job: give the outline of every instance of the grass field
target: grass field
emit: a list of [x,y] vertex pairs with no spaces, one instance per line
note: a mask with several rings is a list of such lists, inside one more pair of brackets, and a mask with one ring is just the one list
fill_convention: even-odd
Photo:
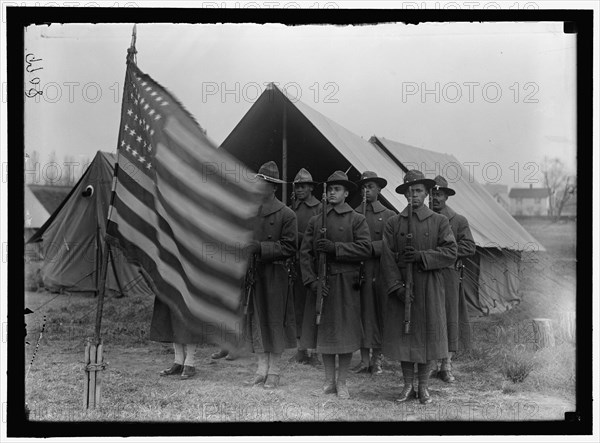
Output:
[[[213,346],[199,346],[196,355],[197,377],[185,381],[171,377],[159,377],[158,372],[173,363],[173,353],[170,345],[152,342],[147,339],[153,300],[128,297],[106,299],[102,329],[108,369],[102,373],[102,405],[95,410],[83,411],[83,353],[86,337],[93,337],[96,301],[92,295],[51,294],[44,291],[26,293],[26,306],[36,312],[25,317],[28,324],[27,371],[44,315],[46,319],[46,328],[34,362],[26,379],[26,400],[31,410],[30,420],[53,421],[296,421],[377,421],[532,420],[563,419],[565,411],[575,411],[575,344],[561,339],[557,329],[557,347],[536,351],[520,338],[519,331],[526,319],[541,317],[557,320],[561,309],[573,309],[575,296],[575,226],[573,222],[556,224],[540,221],[522,223],[547,249],[524,269],[521,287],[522,303],[503,315],[473,319],[474,345],[471,351],[457,354],[454,365],[457,383],[450,385],[436,379],[429,382],[434,403],[424,406],[415,400],[399,406],[392,401],[400,392],[402,381],[399,363],[386,362],[384,375],[376,376],[350,374],[348,382],[351,398],[345,401],[319,392],[323,379],[323,369],[286,362],[294,351],[285,351],[280,388],[272,391],[242,385],[253,375],[256,362],[250,353],[234,361],[210,361],[210,354],[217,349]],[[510,381],[520,376],[524,376],[524,382]],[[356,352],[351,365],[358,362],[359,356]]]

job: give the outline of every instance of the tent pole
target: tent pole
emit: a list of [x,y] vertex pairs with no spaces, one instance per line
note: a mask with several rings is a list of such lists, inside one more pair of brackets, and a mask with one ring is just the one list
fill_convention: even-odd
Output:
[[282,185],[282,201],[284,205],[287,205],[287,159],[288,155],[287,148],[287,107],[284,101],[283,108],[283,127],[282,132],[283,136],[282,147],[282,179],[284,182]]

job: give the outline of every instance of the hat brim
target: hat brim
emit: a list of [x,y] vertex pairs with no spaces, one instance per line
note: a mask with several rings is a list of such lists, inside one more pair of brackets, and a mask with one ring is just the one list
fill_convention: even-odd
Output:
[[260,178],[268,182],[274,183],[277,184],[282,184],[286,183],[285,181],[278,179],[262,174],[257,174],[256,173],[255,178]]
[[357,181],[356,184],[359,187],[363,186],[365,183],[370,182],[375,182],[382,190],[387,184],[387,180],[381,177],[374,177],[372,178],[367,178]]
[[433,189],[437,189],[441,190],[447,194],[448,196],[452,196],[456,194],[456,192],[452,189],[451,188],[434,185],[433,188]]
[[421,184],[425,185],[425,186],[428,190],[435,186],[435,182],[433,179],[429,179],[425,178],[426,179],[420,179],[416,180],[406,183],[404,183],[396,187],[395,192],[399,194],[404,194],[409,187],[414,185]]
[[311,181],[298,181],[296,182],[292,182],[292,184],[293,186],[298,185],[305,185],[303,184],[311,185],[315,187],[316,187],[320,184],[319,183]]
[[346,180],[335,180],[331,181],[327,181],[326,184],[327,186],[336,184],[343,185],[348,191],[352,191],[356,190],[356,184],[350,181]]

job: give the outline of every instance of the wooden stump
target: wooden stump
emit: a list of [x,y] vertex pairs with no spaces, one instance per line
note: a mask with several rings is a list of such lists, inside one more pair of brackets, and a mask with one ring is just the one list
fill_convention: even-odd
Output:
[[536,318],[531,320],[533,328],[534,336],[534,342],[537,349],[541,349],[555,346],[555,340],[551,319]]
[[562,339],[568,342],[575,343],[576,339],[576,319],[574,311],[566,311],[561,314],[559,320],[559,327],[560,335]]

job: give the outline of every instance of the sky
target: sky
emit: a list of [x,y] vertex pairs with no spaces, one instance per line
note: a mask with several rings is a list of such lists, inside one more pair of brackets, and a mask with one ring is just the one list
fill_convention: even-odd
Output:
[[[560,157],[575,175],[576,149],[576,75],[574,34],[564,34],[560,23],[439,23],[412,25],[391,23],[368,26],[300,26],[240,24],[191,25],[171,24],[141,24],[137,26],[137,66],[171,91],[208,131],[208,136],[218,145],[227,137],[269,82],[276,82],[294,100],[299,99],[366,140],[372,135],[451,155],[470,167],[479,183],[500,183],[512,187],[541,187],[540,164],[544,156]],[[44,68],[25,75],[26,84],[38,77],[43,94],[26,100],[25,117],[26,152],[39,151],[42,166],[53,151],[59,164],[67,154],[83,164],[99,150],[116,152],[126,52],[131,40],[132,25],[59,25],[29,26],[25,34],[26,53],[32,54],[32,67]]]

